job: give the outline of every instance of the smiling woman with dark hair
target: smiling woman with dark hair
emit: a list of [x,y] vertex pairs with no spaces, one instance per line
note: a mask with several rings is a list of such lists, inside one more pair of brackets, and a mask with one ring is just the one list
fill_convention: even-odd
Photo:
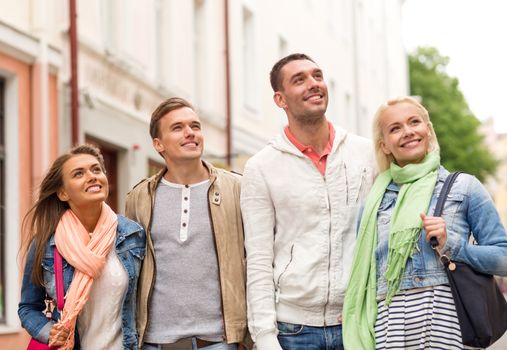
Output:
[[[25,218],[28,237],[25,244],[26,260],[18,312],[22,325],[35,340],[62,349],[138,349],[137,336],[135,325],[135,306],[138,274],[145,249],[145,233],[140,225],[114,213],[105,202],[109,189],[102,156],[99,150],[91,145],[80,145],[56,159],[41,183],[38,199]],[[54,252],[56,248],[63,258],[63,281],[66,304],[61,312],[54,307],[56,298]],[[49,318],[43,312],[47,307],[52,311]]]
[[[440,165],[439,147],[427,110],[410,96],[388,101],[379,108],[374,119],[374,142],[378,165],[382,172],[377,178],[366,200],[360,224],[352,271],[344,305],[344,341],[346,349],[463,349],[461,330],[448,280],[443,266],[429,242],[434,237],[438,242],[438,250],[453,260],[465,263],[480,272],[507,276],[507,235],[492,201],[482,184],[472,175],[460,174],[451,189],[441,217],[433,216],[438,197],[449,172]],[[467,244],[472,231],[477,245]]]

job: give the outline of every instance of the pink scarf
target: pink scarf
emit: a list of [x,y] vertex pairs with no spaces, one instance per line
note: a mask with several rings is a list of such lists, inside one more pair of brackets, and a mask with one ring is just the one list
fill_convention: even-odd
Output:
[[56,228],[55,237],[56,246],[61,254],[75,269],[73,279],[65,297],[65,304],[60,321],[56,325],[57,329],[69,329],[69,335],[64,345],[59,349],[72,350],[74,346],[74,336],[77,317],[87,301],[94,279],[99,277],[106,262],[107,257],[115,241],[117,228],[117,216],[107,204],[103,203],[101,215],[91,236],[70,208],[62,216]]

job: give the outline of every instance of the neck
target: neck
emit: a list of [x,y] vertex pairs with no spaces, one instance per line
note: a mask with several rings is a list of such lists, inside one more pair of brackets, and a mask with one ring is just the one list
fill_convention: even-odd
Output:
[[324,151],[329,141],[329,129],[327,119],[323,118],[320,122],[313,124],[303,124],[293,121],[289,120],[289,129],[299,142],[307,146],[311,146],[316,152],[320,154]]
[[102,202],[98,205],[92,205],[84,207],[76,208],[71,208],[71,209],[82,224],[89,233],[93,232],[100,217],[102,210]]
[[200,158],[198,161],[193,161],[173,162],[166,160],[167,171],[164,176],[165,179],[173,183],[185,185],[186,184],[193,184],[201,182],[206,180],[209,178],[209,174],[208,170],[204,165]]

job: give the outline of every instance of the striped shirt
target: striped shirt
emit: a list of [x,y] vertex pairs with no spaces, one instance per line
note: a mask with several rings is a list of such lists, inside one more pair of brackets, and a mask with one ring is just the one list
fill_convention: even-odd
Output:
[[461,331],[450,287],[445,285],[427,287],[400,291],[393,298],[391,304],[387,307],[384,300],[378,301],[378,313],[375,327],[376,349],[433,349],[452,350],[471,349],[462,344]]

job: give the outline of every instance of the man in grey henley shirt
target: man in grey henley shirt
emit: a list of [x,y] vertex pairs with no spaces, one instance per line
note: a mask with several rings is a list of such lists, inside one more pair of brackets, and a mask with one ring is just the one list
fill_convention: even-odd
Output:
[[142,267],[139,283],[137,323],[141,348],[145,350],[161,349],[166,350],[200,349],[227,350],[243,349],[243,342],[247,335],[246,320],[245,273],[242,222],[239,210],[239,197],[240,187],[239,176],[214,167],[201,159],[204,141],[199,118],[189,102],[180,98],[170,98],[159,105],[152,115],[150,130],[154,148],[164,159],[166,167],[157,174],[141,182],[128,194],[126,215],[143,224],[148,236],[147,254]]

